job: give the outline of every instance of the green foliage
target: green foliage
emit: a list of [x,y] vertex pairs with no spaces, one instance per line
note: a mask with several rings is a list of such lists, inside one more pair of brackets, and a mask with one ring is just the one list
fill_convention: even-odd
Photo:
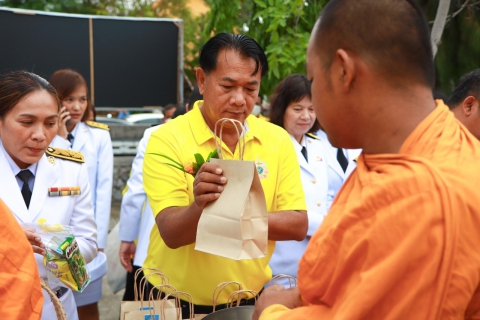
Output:
[[261,92],[267,95],[271,93],[278,82],[286,76],[293,73],[305,73],[306,50],[312,28],[321,10],[327,1],[323,0],[255,0],[251,1],[231,0],[209,0],[211,10],[205,36],[208,37],[219,32],[242,33],[254,38],[265,50],[269,64],[269,71],[262,81]]

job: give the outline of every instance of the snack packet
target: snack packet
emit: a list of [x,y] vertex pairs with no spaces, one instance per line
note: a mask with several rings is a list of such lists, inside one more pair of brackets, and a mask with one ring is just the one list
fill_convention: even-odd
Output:
[[50,241],[46,246],[46,254],[44,258],[44,264],[47,270],[64,284],[71,289],[81,293],[90,281],[84,259],[80,252],[78,245],[73,235],[68,235],[63,241],[56,236],[52,237]]
[[51,283],[57,279],[68,288],[80,292],[87,286],[91,279],[88,273],[85,262],[78,245],[73,234],[74,228],[71,226],[67,226],[59,224],[47,224],[44,219],[40,219],[37,224],[28,224],[28,226],[35,228],[46,248],[46,253],[43,262],[47,270],[47,275]]

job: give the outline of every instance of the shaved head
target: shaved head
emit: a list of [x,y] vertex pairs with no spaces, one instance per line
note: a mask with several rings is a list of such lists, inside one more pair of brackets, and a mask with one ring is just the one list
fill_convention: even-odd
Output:
[[428,25],[422,12],[413,0],[330,0],[323,10],[313,36],[316,50],[323,57],[323,69],[329,69],[337,50],[342,49],[352,52],[360,57],[386,80],[397,84],[421,84],[433,88],[435,80],[434,65]]

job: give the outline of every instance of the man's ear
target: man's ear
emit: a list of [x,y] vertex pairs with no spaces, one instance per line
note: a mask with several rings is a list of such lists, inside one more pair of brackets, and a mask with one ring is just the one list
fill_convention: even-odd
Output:
[[203,95],[204,94],[204,90],[206,78],[206,74],[203,69],[199,67],[199,68],[196,69],[196,77],[199,90],[199,93]]
[[336,59],[338,64],[338,68],[335,72],[334,77],[340,76],[341,82],[345,93],[349,93],[353,86],[356,76],[357,71],[356,69],[355,62],[353,58],[349,53],[342,49],[338,49],[336,53]]
[[469,97],[465,98],[461,105],[462,111],[465,117],[469,117],[471,115],[475,108],[478,109],[478,102],[476,98],[472,96],[467,96]]

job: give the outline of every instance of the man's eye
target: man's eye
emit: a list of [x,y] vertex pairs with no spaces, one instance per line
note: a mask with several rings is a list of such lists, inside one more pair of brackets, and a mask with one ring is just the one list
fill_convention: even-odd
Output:
[[48,126],[52,127],[56,125],[56,122],[52,122],[48,123]]

